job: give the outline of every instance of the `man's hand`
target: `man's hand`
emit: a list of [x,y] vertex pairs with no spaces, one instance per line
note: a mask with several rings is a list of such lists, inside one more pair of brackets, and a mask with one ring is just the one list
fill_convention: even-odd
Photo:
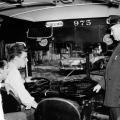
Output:
[[94,92],[98,93],[102,87],[98,84],[93,88],[93,92]]

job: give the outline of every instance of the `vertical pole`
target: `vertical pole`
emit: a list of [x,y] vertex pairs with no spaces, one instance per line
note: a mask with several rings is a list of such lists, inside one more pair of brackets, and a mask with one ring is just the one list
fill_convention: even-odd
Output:
[[31,50],[29,48],[28,53],[28,61],[26,69],[27,68],[26,70],[28,71],[27,74],[28,72],[28,76],[32,76],[32,65],[31,60],[32,62],[31,57],[32,59],[31,54]]
[[90,65],[89,56],[89,52],[87,52],[86,55],[86,71],[87,79],[90,79]]

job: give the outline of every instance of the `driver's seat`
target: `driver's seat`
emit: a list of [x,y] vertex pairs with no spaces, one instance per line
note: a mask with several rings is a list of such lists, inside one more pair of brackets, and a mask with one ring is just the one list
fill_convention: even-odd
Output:
[[3,116],[5,116],[5,120],[27,120],[27,116],[26,113],[22,112],[21,109],[21,100],[20,102],[19,98],[15,97],[15,96],[12,92],[12,91],[9,92],[9,96],[7,93],[5,89],[3,88],[1,88],[0,91],[2,96],[3,110],[5,115]]
[[0,91],[1,91],[2,99],[4,113],[16,112],[21,111],[21,103],[20,99],[16,97],[12,91],[8,92],[10,93],[8,95],[6,90],[5,89],[5,88],[1,88]]

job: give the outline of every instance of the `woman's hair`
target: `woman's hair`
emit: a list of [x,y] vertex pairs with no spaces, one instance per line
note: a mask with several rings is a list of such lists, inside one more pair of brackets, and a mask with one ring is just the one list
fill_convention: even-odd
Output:
[[9,48],[8,53],[8,61],[12,60],[13,59],[17,56],[19,56],[23,53],[21,52],[27,52],[27,49],[25,45],[24,47],[24,44],[15,43],[14,45]]
[[0,69],[4,69],[4,68],[7,63],[7,61],[5,60],[0,60]]

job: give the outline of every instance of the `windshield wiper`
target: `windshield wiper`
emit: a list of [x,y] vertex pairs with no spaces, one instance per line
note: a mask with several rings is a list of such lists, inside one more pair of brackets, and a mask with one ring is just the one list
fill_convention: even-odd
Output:
[[98,2],[110,4],[120,4],[120,0],[91,0],[94,2]]
[[23,0],[0,0],[0,1],[13,4],[16,3],[21,3],[25,1]]
[[[25,7],[29,6],[27,7],[32,6],[44,6],[49,5],[47,6],[51,5],[54,6],[52,5],[57,5],[53,2],[44,2],[36,1],[32,2],[34,1],[30,2],[24,2],[24,0],[0,0],[1,5],[0,3],[0,5],[4,6],[4,5],[7,6],[20,6]],[[2,6],[0,6],[0,7],[1,7]]]

